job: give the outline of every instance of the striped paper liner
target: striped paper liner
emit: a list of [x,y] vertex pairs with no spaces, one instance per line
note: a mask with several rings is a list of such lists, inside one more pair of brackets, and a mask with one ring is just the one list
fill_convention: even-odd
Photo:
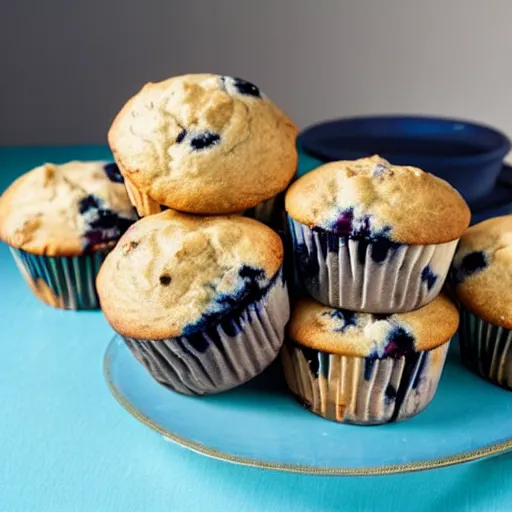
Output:
[[375,313],[397,313],[411,311],[431,302],[440,292],[449,270],[458,240],[442,244],[418,245],[395,244],[376,258],[373,253],[376,242],[361,241],[314,230],[289,218],[289,231],[292,241],[295,272],[300,285],[317,301],[329,306],[353,311]]
[[139,191],[125,175],[125,184],[129,198],[133,205],[136,209],[139,217],[144,217],[159,213],[167,209],[168,208],[153,200],[146,194]]
[[202,395],[215,393],[234,388],[253,378],[267,368],[277,358],[284,339],[284,330],[290,314],[289,302],[286,285],[280,273],[263,298],[251,304],[235,317],[227,316],[204,332],[162,340],[146,340],[124,337],[125,342],[139,362],[144,366],[155,380],[182,394],[193,395]]
[[508,390],[512,390],[512,331],[508,329],[486,322],[478,317],[463,306],[461,306],[461,321],[459,329],[459,343],[462,362],[475,373],[492,382]]
[[433,399],[441,376],[449,344],[449,341],[430,351],[415,352],[399,358],[390,357],[381,359],[337,355],[316,350],[291,342],[286,342],[282,351],[282,359],[286,381],[291,391],[300,403],[315,414],[338,422],[362,425],[374,425],[404,420],[421,412]]
[[48,256],[34,255],[20,249],[11,248],[11,252],[20,271],[34,294],[41,300],[49,305],[63,309],[82,310],[98,309],[100,307],[95,285],[96,277],[100,267],[109,251],[96,252],[73,257]]

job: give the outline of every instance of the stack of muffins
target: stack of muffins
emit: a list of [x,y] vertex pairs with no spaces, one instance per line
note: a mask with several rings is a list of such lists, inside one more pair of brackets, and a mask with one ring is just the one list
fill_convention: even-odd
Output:
[[[464,362],[475,372],[508,389],[512,389],[512,319],[510,281],[512,216],[494,219],[468,229],[470,213],[465,201],[448,183],[417,168],[394,166],[379,156],[324,165],[295,181],[297,127],[253,83],[225,76],[197,73],[148,84],[124,105],[107,135],[116,162],[71,162],[62,165],[44,164],[16,180],[0,198],[0,238],[9,245],[21,272],[36,295],[49,305],[67,309],[102,309],[108,321],[155,380],[182,394],[201,395],[229,390],[260,374],[280,353],[289,389],[308,409],[325,418],[353,424],[379,424],[405,419],[423,410],[435,395],[450,340],[459,327],[459,311],[442,290],[458,244],[452,270],[454,290],[462,311],[461,350]],[[287,280],[292,282],[291,318]],[[287,238],[286,257],[282,237]]]
[[97,279],[97,289],[105,316],[116,331],[123,337],[131,351],[157,381],[181,393],[199,395],[219,392],[238,386],[262,372],[279,354],[289,316],[289,300],[283,272],[284,251],[281,237],[269,227],[251,217],[279,227],[279,199],[296,172],[298,157],[295,144],[297,129],[293,122],[254,85],[242,79],[216,75],[198,74],[175,77],[159,83],[150,83],[126,103],[112,124],[108,140],[132,201],[141,219],[128,230],[102,266]]
[[313,412],[336,421],[359,424],[377,424],[405,419],[421,411],[433,399],[443,367],[449,341],[458,328],[459,316],[456,306],[441,292],[459,239],[469,225],[470,212],[462,197],[446,182],[417,168],[394,166],[378,156],[326,164],[297,180],[287,192],[285,202],[293,251],[295,279],[311,297],[298,297],[293,307],[288,340],[283,350],[283,362],[288,385],[296,397]]

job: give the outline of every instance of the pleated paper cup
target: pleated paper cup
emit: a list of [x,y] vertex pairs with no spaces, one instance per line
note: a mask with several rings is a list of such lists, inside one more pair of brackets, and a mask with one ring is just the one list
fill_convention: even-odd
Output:
[[449,341],[429,351],[414,352],[398,358],[388,357],[380,359],[373,357],[358,357],[332,354],[309,348],[288,340],[282,350],[282,360],[286,381],[292,393],[301,404],[312,412],[320,416],[337,422],[361,425],[375,425],[405,420],[421,412],[431,401],[435,395],[445,362]]
[[108,250],[72,257],[55,256],[55,257],[37,255],[11,247],[10,250],[21,273],[34,294],[46,304],[59,308],[75,310],[84,310],[99,309],[99,301],[96,290],[95,281],[100,267],[109,251]]
[[281,272],[262,299],[251,304],[236,315],[224,316],[218,324],[212,326],[205,331],[163,340],[146,340],[124,337],[125,342],[134,355],[156,381],[180,393],[188,395],[205,395],[228,390],[238,386],[258,375],[276,359],[282,346],[284,338],[284,330],[290,315],[289,301],[286,286]]
[[159,213],[168,208],[165,206],[160,204],[152,199],[146,194],[139,191],[132,183],[129,179],[125,177],[125,184],[129,198],[138,213],[139,217],[143,217]]
[[297,281],[317,301],[332,307],[361,312],[380,313],[398,313],[411,311],[429,303],[440,293],[448,273],[458,240],[442,244],[422,245],[410,245],[394,243],[384,239],[366,240],[334,235],[326,232],[315,231],[304,225],[289,218],[289,233],[292,241],[295,272]]
[[254,219],[270,227],[283,236],[284,234],[286,224],[286,220],[284,208],[284,193],[281,193],[273,197],[260,203],[256,206],[243,212],[243,215]]
[[512,331],[503,327],[484,321],[462,305],[461,310],[461,322],[459,330],[459,339],[461,358],[465,365],[478,375],[508,390],[512,390]]

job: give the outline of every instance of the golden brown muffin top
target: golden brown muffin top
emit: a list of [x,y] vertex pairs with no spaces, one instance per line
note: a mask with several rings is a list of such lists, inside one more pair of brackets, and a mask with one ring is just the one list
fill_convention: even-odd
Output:
[[389,315],[358,313],[332,308],[321,304],[310,298],[299,299],[292,310],[291,320],[288,326],[288,335],[293,341],[313,349],[340,355],[359,357],[375,356],[376,358],[391,357],[398,357],[411,351],[423,351],[433,349],[448,341],[456,332],[459,322],[459,314],[455,305],[445,295],[440,295],[429,304],[413,312]]
[[114,243],[136,218],[136,214],[128,197],[121,175],[114,163],[73,161],[60,165],[48,163],[34,169],[15,180],[0,197],[0,239],[13,247],[35,254],[53,256],[75,256],[87,251],[100,250]]
[[241,79],[209,74],[190,74],[176,77],[157,83],[149,83],[127,102],[114,121],[108,135],[109,144],[122,173],[141,191],[160,204],[182,211],[205,214],[233,213],[252,207],[284,190],[292,179],[297,167],[296,135],[297,129],[293,122],[254,85]]
[[470,210],[458,192],[445,181],[415,167],[395,166],[378,156],[374,156],[353,161],[341,161],[325,164],[304,175],[291,186],[286,194],[286,210],[293,219],[305,225],[340,235],[377,237],[385,236],[396,242],[414,245],[438,244],[458,239],[470,223]]
[[490,323],[512,329],[512,214],[486,220],[469,228],[461,239],[453,263],[453,271],[456,284],[457,297],[464,305],[478,316]]
[[254,220],[239,216],[201,217],[167,210],[161,213],[141,219],[127,231],[102,265],[97,280],[97,287],[102,309],[111,326],[122,335],[142,339],[163,339],[190,334],[204,329],[206,324],[214,321],[240,303],[262,295],[276,276],[283,262],[283,247],[280,237],[268,227]]

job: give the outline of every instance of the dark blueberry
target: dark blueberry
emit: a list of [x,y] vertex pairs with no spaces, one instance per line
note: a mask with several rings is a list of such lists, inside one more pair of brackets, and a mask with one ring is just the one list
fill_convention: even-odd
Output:
[[93,228],[102,228],[107,230],[114,228],[118,225],[120,218],[115,212],[109,209],[101,208],[96,211],[96,218],[88,223]]
[[347,310],[339,309],[334,309],[323,313],[322,312],[322,316],[329,316],[337,322],[338,324],[334,330],[336,332],[344,332],[350,327],[357,325],[357,317],[356,313]]
[[395,388],[392,384],[388,384],[388,385],[385,390],[385,400],[388,404],[392,402],[396,399],[396,395],[397,393]]
[[237,90],[241,94],[248,95],[256,97],[261,98],[261,93],[258,87],[251,83],[240,78],[234,78],[234,84]]
[[168,274],[164,274],[160,276],[159,280],[161,285],[166,286],[170,285],[171,281],[171,276],[168,275]]
[[98,201],[95,201],[96,206],[90,204],[84,205],[89,207],[81,213],[88,213],[86,230],[84,234],[86,249],[101,244],[117,240],[133,223],[134,219],[119,216],[110,209],[103,208],[99,208]]
[[85,245],[85,249],[92,248],[92,247],[106,243],[105,236],[105,231],[98,229],[94,230],[90,230],[86,232],[84,236],[86,241]]
[[381,236],[373,241],[371,248],[371,256],[372,260],[376,263],[380,263],[384,261],[387,257],[389,253],[397,249],[400,244],[396,243],[385,237]]
[[184,329],[183,334],[195,347],[205,347],[202,351],[206,350],[208,345],[207,336],[218,348],[222,345],[218,328],[219,324],[228,335],[232,335],[237,324],[233,325],[233,319],[237,319],[240,314],[235,302],[228,303],[227,301],[223,303],[226,307],[232,307],[232,310],[224,310],[214,313],[203,314],[197,322],[190,324]]
[[394,251],[401,247],[399,243],[392,241],[389,237],[390,227],[387,226],[378,232],[372,234],[369,218],[365,217],[362,223],[357,226],[350,238],[352,238],[358,241],[358,260],[361,265],[365,264],[368,251],[372,260],[376,263],[381,263],[387,258],[389,253]]
[[79,205],[79,212],[82,214],[92,209],[96,209],[100,207],[101,200],[95,196],[93,195],[89,195],[80,200]]
[[176,143],[178,143],[178,144],[182,142],[186,136],[187,134],[187,132],[184,128],[178,135],[176,139]]
[[192,139],[190,143],[193,149],[197,150],[201,150],[215,145],[220,142],[220,135],[209,132],[204,133],[196,136]]
[[332,232],[337,235],[351,235],[353,231],[353,222],[354,216],[353,209],[348,209],[340,214],[339,218],[335,222],[332,228]]
[[320,352],[305,346],[300,345],[302,346],[296,345],[302,353],[304,357],[308,363],[309,368],[313,376],[318,377],[319,375],[319,358]]
[[371,379],[373,371],[375,364],[376,358],[372,357],[368,357],[364,359],[364,378],[367,382]]
[[487,255],[482,251],[474,251],[469,253],[464,256],[459,264],[454,267],[453,275],[456,282],[461,282],[467,277],[473,274],[475,274],[486,268],[488,264]]
[[466,273],[467,274],[471,274],[479,271],[483,269],[487,266],[487,259],[483,251],[476,251],[466,255],[462,260],[462,264],[461,265]]
[[384,352],[384,357],[400,358],[407,354],[415,352],[414,337],[401,326],[394,326],[388,335],[386,346]]
[[263,269],[259,269],[252,267],[248,265],[244,265],[240,268],[239,272],[239,276],[244,279],[248,279],[253,280],[261,279],[265,277],[265,273]]
[[429,265],[427,265],[422,271],[421,276],[421,280],[426,283],[428,290],[430,291],[435,284],[437,280],[437,276],[435,275]]
[[215,298],[216,311],[214,312],[203,314],[197,322],[190,324],[184,329],[183,334],[187,337],[195,333],[205,332],[215,344],[222,345],[216,328],[220,326],[229,336],[233,336],[242,330],[240,319],[249,305],[258,302],[279,277],[279,273],[274,276],[266,286],[262,287],[258,280],[264,277],[265,273],[262,269],[258,269],[248,266],[242,266],[239,272],[244,281],[243,285],[237,291],[230,295],[226,294],[220,295]]
[[[239,296],[246,290],[242,289],[238,294],[230,295],[220,295],[216,297],[215,302],[221,307],[221,311],[223,311],[235,306],[236,306],[238,298],[242,298]],[[213,314],[218,316],[218,313]]]
[[110,180],[111,181],[117,183],[123,183],[124,179],[119,170],[117,165],[114,163],[109,163],[104,166],[104,170],[107,176]]

